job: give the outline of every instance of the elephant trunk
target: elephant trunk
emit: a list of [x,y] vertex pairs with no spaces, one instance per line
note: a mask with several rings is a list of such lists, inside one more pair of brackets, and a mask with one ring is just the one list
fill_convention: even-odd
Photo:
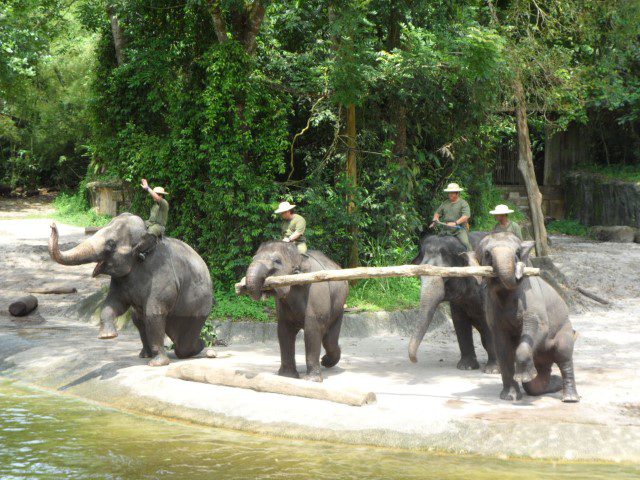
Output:
[[92,239],[87,239],[72,249],[64,252],[60,251],[58,242],[59,238],[57,227],[55,223],[51,225],[51,233],[48,247],[51,258],[58,263],[65,265],[77,265],[89,263],[97,261],[100,259],[100,255],[96,249]]
[[511,250],[507,248],[503,249],[497,247],[493,252],[493,263],[494,271],[503,285],[508,289],[514,289],[519,285],[516,277],[516,261],[515,256]]
[[433,277],[427,277],[422,279],[422,284],[420,306],[420,322],[417,329],[411,337],[409,345],[409,357],[412,362],[417,362],[417,350],[432,321],[437,307],[443,300],[445,295],[444,278],[435,276]]
[[262,296],[262,291],[266,277],[268,277],[269,269],[263,262],[254,261],[248,267],[246,275],[246,289],[252,299],[259,300]]

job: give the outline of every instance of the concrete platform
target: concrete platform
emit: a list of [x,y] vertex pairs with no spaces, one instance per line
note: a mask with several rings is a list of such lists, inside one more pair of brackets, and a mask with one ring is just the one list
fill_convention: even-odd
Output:
[[[0,221],[0,262],[11,265],[11,276],[4,269],[0,281],[0,375],[125,410],[199,423],[287,437],[494,455],[640,462],[640,324],[639,320],[640,301],[634,298],[618,299],[615,310],[593,309],[572,317],[574,327],[579,333],[575,357],[577,383],[583,401],[578,404],[563,404],[557,395],[527,398],[512,404],[499,400],[500,377],[476,371],[457,371],[458,350],[451,324],[445,321],[427,334],[416,365],[407,359],[407,336],[399,329],[387,333],[377,327],[372,337],[342,337],[343,358],[336,368],[323,371],[326,386],[358,388],[375,392],[379,401],[371,406],[353,407],[322,401],[182,381],[164,376],[167,367],[152,368],[136,357],[141,345],[135,332],[126,329],[115,341],[97,340],[97,328],[68,315],[71,307],[103,285],[107,279],[89,279],[92,266],[62,267],[50,262],[42,245],[48,233],[46,221],[28,220],[30,231],[10,221]],[[236,343],[218,350],[219,358],[204,360],[217,365],[259,372],[275,372],[279,365],[279,353],[275,339],[262,342]],[[8,300],[38,280],[62,277],[79,283],[78,295],[39,296],[40,306],[35,315],[21,319],[10,318],[7,312]],[[65,228],[63,242],[79,238],[79,229]],[[305,363],[300,341],[297,349],[299,369]],[[481,362],[487,359],[475,339]]]

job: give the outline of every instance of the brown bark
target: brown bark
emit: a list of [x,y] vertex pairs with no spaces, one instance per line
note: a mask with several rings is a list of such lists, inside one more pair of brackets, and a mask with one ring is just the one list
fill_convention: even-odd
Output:
[[549,252],[546,228],[544,222],[544,218],[542,210],[542,196],[537,183],[533,161],[527,116],[525,95],[523,86],[520,78],[516,77],[514,84],[514,93],[516,104],[515,110],[516,116],[516,123],[518,139],[518,168],[522,174],[527,192],[534,234],[536,253],[539,256],[547,256]]
[[246,52],[250,55],[254,52],[257,44],[256,39],[265,15],[266,9],[265,1],[256,0],[248,7],[247,16],[247,28],[244,33],[243,40]]
[[[350,104],[347,109],[347,145],[348,149],[347,154],[346,174],[352,188],[356,187],[358,183],[357,170],[356,145],[356,112],[354,104]],[[357,267],[359,264],[358,232],[357,226],[351,226],[350,233],[352,238],[349,250],[349,254],[348,267]],[[352,216],[357,209],[353,193],[351,193],[348,202],[348,215]]]
[[224,20],[219,6],[219,2],[211,0],[208,2],[210,7],[210,12],[214,25],[214,29],[217,38],[220,43],[225,43],[229,39],[227,30],[226,25]]
[[124,54],[125,42],[125,37],[115,10],[113,5],[109,4],[107,7],[107,11],[110,21],[113,40],[117,65],[119,66],[123,64],[125,58]]
[[38,301],[36,297],[32,295],[28,295],[20,298],[10,304],[9,311],[12,316],[24,316],[28,314],[35,309],[38,305]]
[[[428,265],[401,265],[399,266],[375,267],[363,267],[333,270],[324,270],[313,272],[290,275],[272,276],[265,279],[263,286],[263,290],[295,285],[299,285],[330,281],[346,281],[371,278],[409,277],[428,276],[455,277],[495,277],[496,275],[491,266],[453,267],[443,267]],[[540,268],[525,267],[523,276],[540,276]],[[235,285],[236,294],[247,294],[245,278]]]

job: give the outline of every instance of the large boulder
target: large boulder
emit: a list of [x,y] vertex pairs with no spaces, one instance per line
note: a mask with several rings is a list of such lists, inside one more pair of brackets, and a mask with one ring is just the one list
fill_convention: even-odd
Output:
[[590,228],[589,233],[591,237],[597,240],[606,242],[627,243],[633,243],[636,236],[635,228],[627,226],[595,226]]
[[640,243],[640,229],[635,229],[635,233],[634,240],[635,243]]

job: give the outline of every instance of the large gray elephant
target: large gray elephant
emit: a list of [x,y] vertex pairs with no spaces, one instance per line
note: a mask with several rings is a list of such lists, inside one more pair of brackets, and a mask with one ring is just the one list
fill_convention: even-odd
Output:
[[203,260],[191,247],[177,239],[164,237],[144,262],[137,261],[132,250],[146,232],[144,221],[139,217],[125,212],[115,218],[105,227],[73,249],[63,252],[59,251],[57,226],[53,223],[49,244],[49,251],[53,260],[64,265],[76,265],[97,262],[93,275],[105,274],[111,276],[110,288],[101,311],[99,338],[104,339],[114,338],[118,335],[113,320],[132,307],[132,320],[139,331],[142,342],[141,358],[151,358],[149,365],[154,366],[167,365],[169,361],[164,346],[165,333],[173,341],[177,358],[187,358],[197,354],[205,347],[200,335],[203,325],[211,310],[213,301],[211,278],[207,266]]
[[[306,378],[318,382],[322,381],[320,364],[327,368],[335,366],[340,359],[339,337],[342,321],[344,306],[349,290],[348,283],[344,281],[333,281],[279,288],[267,293],[276,296],[277,329],[281,356],[281,363],[278,375],[299,378],[295,360],[295,340],[299,330],[304,329],[304,336],[306,360]],[[339,269],[340,267],[321,252],[312,249],[306,256],[300,254],[295,244],[279,241],[269,241],[260,246],[246,272],[246,290],[254,300],[262,298],[265,279],[272,276],[311,272],[328,269]],[[326,351],[320,363],[321,345]]]
[[[487,352],[488,360],[483,370],[487,373],[498,373],[492,340],[485,319],[481,287],[473,277],[451,277],[425,276],[421,278],[420,322],[409,343],[409,357],[412,362],[417,362],[417,350],[433,318],[438,304],[448,301],[461,355],[457,368],[463,370],[477,369],[480,367],[476,357],[473,341],[472,328],[476,329],[480,334],[483,346]],[[467,266],[468,262],[464,247],[454,236],[428,235],[422,239],[419,254],[411,263],[446,267]],[[487,232],[472,232],[469,236],[471,243],[475,248]]]
[[[476,250],[476,257],[481,265],[493,267],[496,277],[484,278],[484,300],[487,322],[492,333],[502,377],[503,387],[500,398],[512,401],[522,397],[517,381],[521,381],[526,392],[531,395],[539,395],[563,390],[562,398],[563,402],[579,402],[572,359],[575,333],[569,320],[567,306],[556,290],[540,277],[524,277],[523,272],[534,242],[523,242],[512,233],[505,232],[491,234],[482,240]],[[550,374],[553,363],[558,365],[563,378]]]

